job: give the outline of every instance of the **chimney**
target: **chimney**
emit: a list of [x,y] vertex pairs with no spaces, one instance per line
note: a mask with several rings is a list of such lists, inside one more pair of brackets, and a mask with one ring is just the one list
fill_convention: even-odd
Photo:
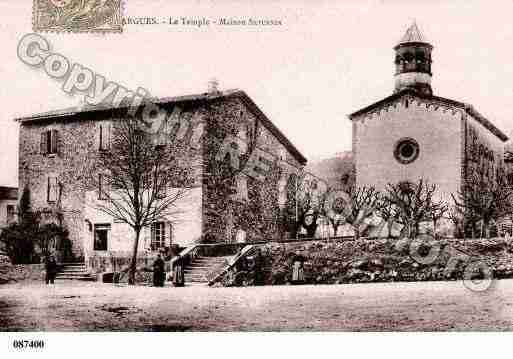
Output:
[[208,83],[208,94],[216,94],[220,92],[218,88],[219,83],[217,79],[216,78],[212,78]]

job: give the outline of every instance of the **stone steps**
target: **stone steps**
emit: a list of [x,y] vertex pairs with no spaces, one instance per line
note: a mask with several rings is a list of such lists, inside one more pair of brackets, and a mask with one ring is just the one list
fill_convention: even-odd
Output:
[[186,286],[189,283],[193,285],[207,285],[208,283],[207,275],[214,269],[218,268],[223,265],[230,256],[224,256],[220,257],[198,257],[193,260],[189,265],[184,268],[184,278]]
[[84,263],[77,262],[79,263],[73,262],[75,263],[62,263],[58,272],[55,279],[58,280],[70,280],[89,281],[93,281],[96,279],[89,274],[86,267]]

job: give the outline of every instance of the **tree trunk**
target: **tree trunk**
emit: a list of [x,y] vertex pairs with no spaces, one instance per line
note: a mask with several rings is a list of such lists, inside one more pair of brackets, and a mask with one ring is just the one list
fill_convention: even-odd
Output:
[[358,225],[353,225],[354,231],[354,239],[357,240],[360,238],[360,226]]
[[138,246],[140,235],[141,230],[140,228],[136,228],[137,229],[134,229],[135,233],[135,237],[132,257],[129,271],[129,275],[128,284],[131,285],[135,285],[135,277],[137,262],[137,256]]

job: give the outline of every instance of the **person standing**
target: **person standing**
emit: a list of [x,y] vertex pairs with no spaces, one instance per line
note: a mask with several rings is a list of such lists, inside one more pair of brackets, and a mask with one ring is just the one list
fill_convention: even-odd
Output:
[[254,271],[255,275],[254,280],[254,285],[260,286],[265,284],[264,281],[264,259],[263,257],[260,249],[257,249],[257,251],[256,255],[254,259]]
[[50,255],[46,258],[45,263],[45,269],[46,273],[45,280],[46,284],[54,284],[54,282],[57,272],[57,264],[54,255]]
[[157,254],[157,258],[153,264],[153,285],[156,287],[162,287],[164,286],[165,278],[165,263],[163,259],[161,253]]

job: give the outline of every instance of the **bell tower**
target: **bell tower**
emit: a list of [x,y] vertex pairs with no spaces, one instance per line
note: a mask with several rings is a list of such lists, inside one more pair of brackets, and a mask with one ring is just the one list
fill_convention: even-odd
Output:
[[433,46],[427,42],[414,21],[400,41],[394,48],[395,52],[395,93],[405,89],[413,89],[424,95],[432,95],[431,80],[432,75],[431,70],[431,54]]

